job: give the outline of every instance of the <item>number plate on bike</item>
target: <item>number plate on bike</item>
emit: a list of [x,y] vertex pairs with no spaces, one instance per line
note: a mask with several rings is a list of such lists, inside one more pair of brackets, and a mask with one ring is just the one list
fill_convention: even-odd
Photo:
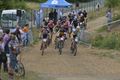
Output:
[[76,37],[75,42],[78,42],[78,39]]
[[47,42],[47,39],[43,39],[44,42]]
[[64,39],[64,38],[63,36],[62,38],[59,39],[63,41]]

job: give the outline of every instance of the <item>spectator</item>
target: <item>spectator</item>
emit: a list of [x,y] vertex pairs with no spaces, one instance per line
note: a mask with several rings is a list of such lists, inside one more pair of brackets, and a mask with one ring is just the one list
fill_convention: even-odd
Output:
[[[5,69],[3,70],[7,71],[9,67],[9,44],[8,46],[10,39],[10,33],[9,35],[10,31],[11,30],[7,29],[6,28],[5,33],[3,37],[4,49],[4,51],[7,57],[7,61],[6,59],[5,62],[6,64],[4,66]],[[7,66],[7,62],[8,60],[8,68]]]
[[70,13],[69,12],[68,17],[71,25],[73,19],[72,18],[72,14]]
[[56,23],[58,16],[58,14],[56,10],[54,10],[53,15],[54,13],[53,17],[54,19],[54,23]]
[[3,39],[4,38],[0,37],[0,69],[1,71],[1,66],[2,62],[4,66],[4,71],[6,71],[7,66],[6,65],[7,59],[6,55],[4,51],[4,44]]
[[27,46],[29,42],[29,31],[28,24],[26,24],[23,29],[23,33],[24,31],[23,36],[23,46]]
[[17,47],[19,44],[19,43],[15,34],[13,32],[10,37],[11,39],[9,43],[9,49],[10,53],[9,51],[10,57],[10,62],[9,66],[10,64],[9,69],[9,80],[13,80],[14,78],[14,72],[15,66],[17,59],[16,61],[16,57],[19,53],[19,48]]
[[49,20],[53,20],[53,15],[54,15],[52,11],[49,13]]
[[21,34],[19,26],[17,26],[16,29],[15,34],[19,42],[20,44],[22,40],[21,39]]
[[85,29],[87,28],[87,11],[85,9],[83,12],[84,17],[84,21]]
[[87,11],[85,9],[83,12],[84,17],[87,18]]
[[107,21],[108,25],[108,31],[112,30],[111,29],[112,16],[112,14],[111,9],[109,9],[106,14]]
[[62,11],[59,11],[59,17],[60,19],[63,15]]
[[[4,45],[2,37],[0,39],[0,70],[1,72],[1,68],[2,62],[5,66],[6,62],[5,60],[7,60],[4,52]],[[1,80],[1,73],[0,75],[0,80]]]
[[96,6],[96,11],[99,11],[100,10],[100,6],[99,2]]

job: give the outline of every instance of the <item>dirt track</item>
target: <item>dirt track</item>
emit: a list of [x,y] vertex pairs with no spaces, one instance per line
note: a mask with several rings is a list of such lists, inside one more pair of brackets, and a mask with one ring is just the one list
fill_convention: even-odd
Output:
[[[41,53],[39,49],[40,44],[37,45],[32,48],[27,49],[27,52],[22,55],[22,59],[24,64],[27,71],[33,71],[39,74],[40,77],[44,77],[44,79],[42,80],[120,80],[120,63],[115,60],[105,57],[100,57],[96,55],[92,55],[95,53],[105,52],[106,50],[105,51],[97,49],[91,49],[85,46],[79,46],[79,50],[78,51],[77,56],[73,56],[70,52],[69,47],[70,49],[70,40],[67,40],[65,44],[65,48],[62,55],[59,55],[57,50],[54,49],[54,43],[47,49],[44,55],[45,56],[41,56]],[[98,28],[99,28],[99,25],[101,25],[105,23],[105,19],[106,18],[102,17],[98,19],[87,24],[89,25],[88,30],[89,31],[93,31]]]

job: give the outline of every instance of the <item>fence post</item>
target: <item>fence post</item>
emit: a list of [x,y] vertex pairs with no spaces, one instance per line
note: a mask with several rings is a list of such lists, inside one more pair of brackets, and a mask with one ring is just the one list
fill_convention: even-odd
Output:
[[31,26],[30,25],[29,37],[30,41],[29,39],[31,45],[33,42],[33,38],[34,40],[33,35],[33,28],[32,21],[33,23],[32,16],[32,9],[30,10],[31,14],[30,12],[31,17],[30,15],[31,19],[30,22],[29,22]]

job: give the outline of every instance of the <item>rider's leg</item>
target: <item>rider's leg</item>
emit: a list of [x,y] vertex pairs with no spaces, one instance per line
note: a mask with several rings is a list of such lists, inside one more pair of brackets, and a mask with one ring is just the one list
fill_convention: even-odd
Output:
[[51,32],[51,41],[52,43],[53,32]]
[[0,69],[1,71],[2,61],[2,55],[0,53]]
[[26,46],[30,45],[29,44],[29,33],[26,33]]
[[3,62],[4,71],[7,72],[8,71],[7,64],[7,60],[6,58]]
[[11,64],[12,66],[11,62],[12,63],[11,59],[12,59],[10,54],[8,55],[7,56],[7,60],[8,72],[8,80],[14,80],[14,75],[13,70]]
[[1,72],[2,74],[1,69],[0,70],[0,80],[2,80],[2,76],[1,75],[2,75]]
[[70,49],[72,50],[73,48],[73,42],[72,40],[71,47]]
[[17,62],[17,58],[15,54],[11,54],[10,57],[9,72],[8,71],[9,77],[11,80],[15,79],[14,78],[14,71],[16,70],[16,66],[15,68]]
[[10,67],[9,66],[8,76],[8,80],[14,80],[14,72],[12,68]]
[[8,71],[7,64],[7,57],[5,53],[3,51],[1,57],[4,69],[4,72],[7,72]]
[[42,41],[40,48],[41,51],[43,47],[43,43]]
[[2,59],[1,53],[0,55],[0,80],[1,80],[1,71],[2,61],[1,57]]

